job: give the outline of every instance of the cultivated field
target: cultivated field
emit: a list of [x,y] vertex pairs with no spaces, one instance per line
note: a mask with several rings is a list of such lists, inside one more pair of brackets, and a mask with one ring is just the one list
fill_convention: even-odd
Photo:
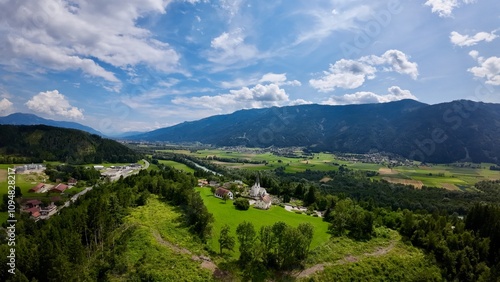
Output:
[[[378,172],[379,176],[371,177],[378,180],[383,179],[393,183],[405,183],[414,185],[418,187],[426,186],[433,187],[440,187],[451,190],[460,190],[464,191],[470,189],[476,182],[484,180],[493,180],[500,179],[500,171],[492,171],[488,168],[494,164],[480,163],[480,168],[458,167],[451,165],[442,165],[420,166],[417,163],[413,166],[397,166],[389,169],[385,164],[366,163],[340,160],[334,154],[326,153],[316,153],[311,157],[301,157],[293,158],[278,156],[268,152],[263,154],[261,149],[245,149],[245,152],[217,149],[206,149],[193,152],[186,150],[159,150],[165,152],[172,152],[194,156],[201,159],[210,159],[214,156],[219,158],[244,160],[256,162],[267,162],[258,164],[238,162],[229,162],[217,160],[212,160],[213,163],[229,168],[240,169],[245,169],[254,171],[263,170],[272,170],[280,167],[284,167],[285,171],[289,173],[301,172],[307,170],[327,171],[338,170],[339,165],[344,165],[351,169],[365,171],[371,171]],[[300,157],[303,153],[299,151],[294,153]]]
[[410,179],[392,178],[386,177],[381,178],[391,183],[409,185],[411,185],[418,189],[420,189],[424,186],[423,185],[422,181]]

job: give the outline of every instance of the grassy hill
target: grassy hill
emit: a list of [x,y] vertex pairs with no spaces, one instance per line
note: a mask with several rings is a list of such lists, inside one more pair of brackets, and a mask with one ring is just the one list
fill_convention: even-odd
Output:
[[122,227],[114,233],[115,240],[125,242],[124,246],[115,257],[120,260],[118,268],[113,271],[114,274],[109,276],[109,281],[130,281],[134,273],[140,273],[139,277],[147,277],[148,281],[214,281],[212,277],[214,265],[201,260],[200,256],[207,257],[208,255],[203,246],[180,222],[181,213],[171,206],[159,200],[155,197],[150,197],[147,205],[135,208],[131,212],[125,219]]

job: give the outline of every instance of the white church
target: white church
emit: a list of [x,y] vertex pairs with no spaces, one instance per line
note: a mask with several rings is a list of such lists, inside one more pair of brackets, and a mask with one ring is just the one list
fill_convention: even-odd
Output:
[[271,206],[272,202],[271,198],[267,192],[266,189],[260,186],[259,178],[257,176],[257,179],[255,183],[251,188],[249,194],[249,196],[255,199],[256,201],[254,205],[254,207],[261,209],[269,209]]

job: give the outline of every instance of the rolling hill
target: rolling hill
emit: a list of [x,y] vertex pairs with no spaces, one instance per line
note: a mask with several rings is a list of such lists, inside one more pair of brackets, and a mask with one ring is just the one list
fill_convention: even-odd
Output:
[[84,131],[93,134],[104,136],[102,133],[92,128],[75,122],[59,121],[48,119],[42,118],[33,114],[19,113],[15,113],[7,116],[0,117],[0,124],[13,125],[45,125],[64,128],[76,129]]
[[178,142],[198,142],[220,146],[233,146],[240,145],[252,147],[261,147],[276,146],[281,147],[304,146],[314,151],[330,151],[360,153],[379,151],[394,153],[409,158],[421,161],[439,163],[448,163],[457,161],[490,162],[498,163],[500,159],[500,105],[462,100],[433,105],[429,105],[411,100],[403,100],[389,103],[338,106],[318,105],[305,105],[245,110],[238,111],[231,114],[214,116],[191,122],[186,122],[173,126],[129,137],[130,140]]

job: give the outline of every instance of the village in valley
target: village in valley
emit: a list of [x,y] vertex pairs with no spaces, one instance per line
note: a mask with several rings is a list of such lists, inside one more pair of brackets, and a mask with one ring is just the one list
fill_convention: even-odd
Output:
[[[29,215],[35,221],[47,219],[56,214],[62,209],[77,201],[78,197],[90,191],[94,187],[82,187],[87,184],[78,185],[79,181],[73,177],[69,177],[65,182],[57,178],[53,184],[49,179],[45,172],[47,168],[44,164],[26,164],[14,167],[16,175],[22,175],[34,177],[33,179],[39,180],[39,182],[31,182],[32,186],[27,192],[31,195],[20,202],[20,211]],[[125,177],[143,168],[140,164],[135,163],[126,165],[120,165],[105,167],[101,165],[88,166],[87,169],[92,168],[99,172],[101,181],[114,181],[121,177]],[[78,187],[77,189],[72,189]]]

